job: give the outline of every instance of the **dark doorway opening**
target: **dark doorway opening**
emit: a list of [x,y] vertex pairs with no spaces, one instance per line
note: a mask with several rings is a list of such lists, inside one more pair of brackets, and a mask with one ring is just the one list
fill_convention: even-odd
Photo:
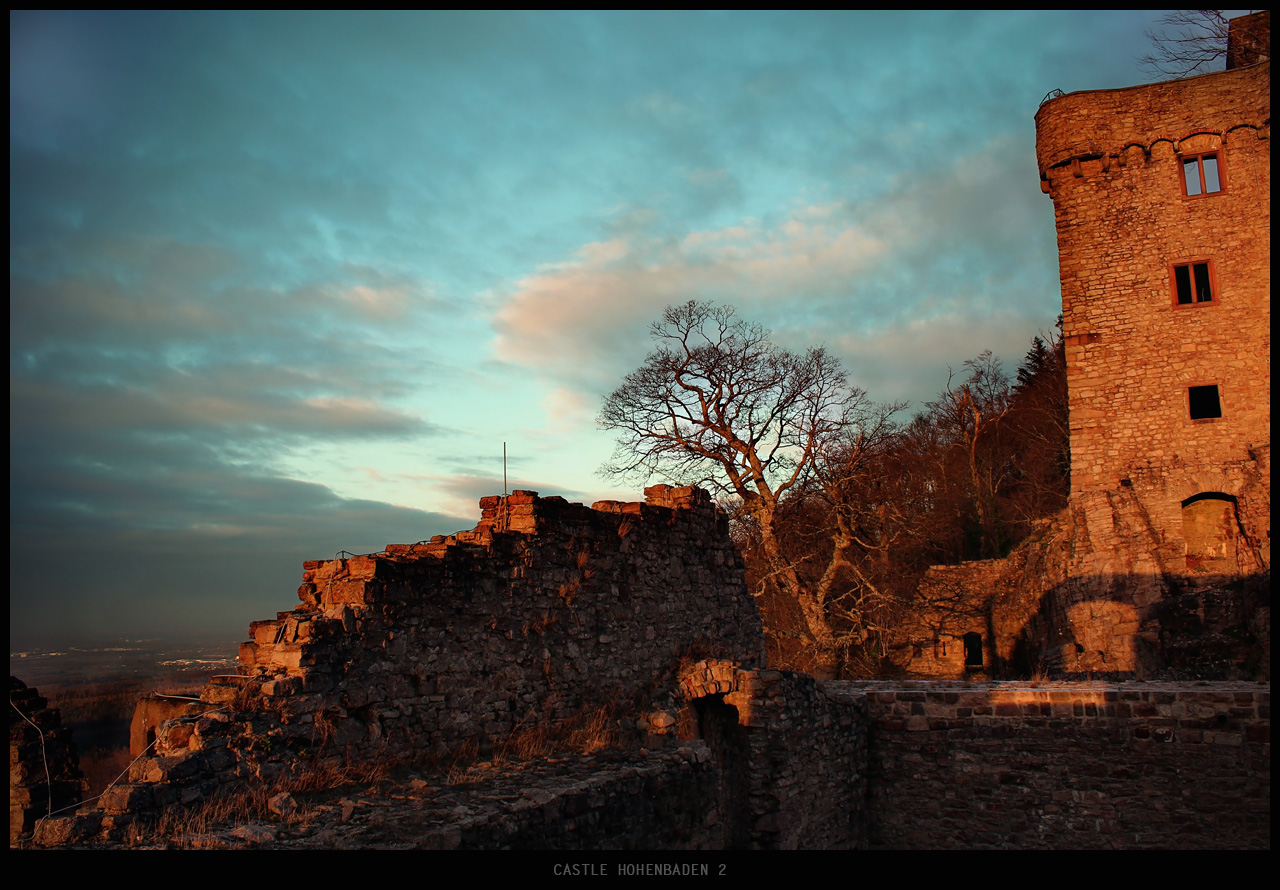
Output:
[[707,743],[720,775],[719,789],[720,793],[719,806],[721,823],[724,827],[724,844],[726,849],[745,849],[750,841],[750,810],[749,747],[746,730],[739,725],[737,708],[725,703],[722,693],[697,699],[693,702],[698,718],[700,735]]
[[967,670],[981,670],[984,665],[982,635],[976,632],[969,632],[964,635],[963,640],[965,659],[964,663]]

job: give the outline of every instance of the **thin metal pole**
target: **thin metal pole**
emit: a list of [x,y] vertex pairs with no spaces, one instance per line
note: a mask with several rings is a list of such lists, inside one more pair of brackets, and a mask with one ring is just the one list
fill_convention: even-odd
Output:
[[504,440],[503,447],[503,460],[504,482],[504,497],[508,495],[507,468],[507,456],[506,443]]

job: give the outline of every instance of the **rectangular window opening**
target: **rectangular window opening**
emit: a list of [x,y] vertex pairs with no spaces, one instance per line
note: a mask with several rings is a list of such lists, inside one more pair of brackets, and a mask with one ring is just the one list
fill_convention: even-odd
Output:
[[1190,419],[1197,420],[1217,419],[1222,417],[1222,411],[1218,385],[1204,385],[1188,387],[1188,399]]
[[1189,196],[1197,196],[1222,192],[1222,186],[1219,168],[1219,162],[1216,152],[1184,158],[1182,162],[1185,194]]
[[970,632],[963,635],[963,641],[966,669],[981,669],[984,663],[982,639],[981,633]]
[[1176,301],[1179,306],[1213,303],[1214,297],[1210,261],[1173,265],[1173,282]]

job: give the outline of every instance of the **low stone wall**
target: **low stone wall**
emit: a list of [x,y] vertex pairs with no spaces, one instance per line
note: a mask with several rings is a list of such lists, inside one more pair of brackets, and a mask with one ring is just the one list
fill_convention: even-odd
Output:
[[521,782],[518,801],[496,797],[460,815],[456,822],[426,830],[415,838],[416,847],[439,849],[615,850],[700,850],[724,848],[724,825],[717,807],[717,786],[720,778],[704,745],[686,746],[671,754],[633,763],[596,765],[589,776],[559,775]]
[[870,714],[870,846],[905,849],[1103,849],[1269,849],[1269,685],[1228,683],[1178,684],[1002,684],[970,685],[920,684],[863,684]]
[[672,751],[641,758],[609,757],[560,758],[547,765],[515,765],[486,778],[479,774],[471,775],[445,795],[438,789],[425,789],[420,799],[380,804],[378,817],[344,828],[341,824],[313,833],[305,843],[283,843],[288,848],[307,847],[493,850],[690,850],[722,848],[724,827],[716,807],[717,773],[704,743],[693,743]]

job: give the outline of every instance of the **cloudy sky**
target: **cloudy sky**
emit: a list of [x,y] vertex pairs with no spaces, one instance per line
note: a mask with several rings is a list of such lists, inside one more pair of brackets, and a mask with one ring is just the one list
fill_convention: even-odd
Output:
[[1037,185],[1033,115],[1046,92],[1124,86],[1151,79],[1137,68],[1155,13],[270,14],[42,13],[10,13],[10,314],[11,646],[36,636],[176,628],[240,635],[247,622],[293,606],[302,562],[473,527],[479,496],[502,492],[502,442],[508,443],[510,485],[580,500],[639,498],[595,475],[613,443],[593,422],[601,400],[649,351],[648,326],[666,304],[701,298],[731,303],[790,348],[824,344],[843,359],[853,381],[879,400],[929,400],[964,359],[990,347],[1012,368],[1035,333],[1052,327],[1059,299],[1052,207]]

